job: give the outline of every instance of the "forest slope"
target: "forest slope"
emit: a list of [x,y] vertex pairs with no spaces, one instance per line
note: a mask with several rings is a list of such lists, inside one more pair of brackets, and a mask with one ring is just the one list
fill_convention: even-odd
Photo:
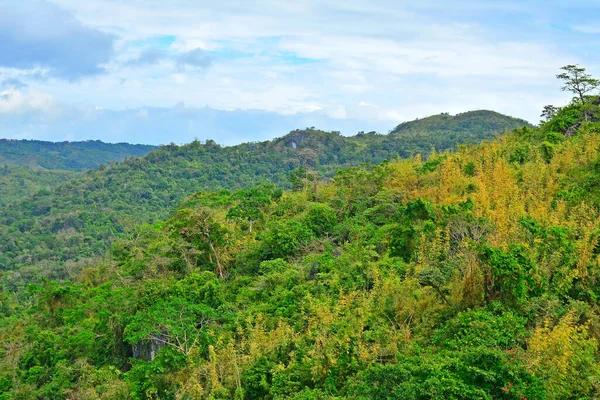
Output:
[[6,165],[0,168],[0,208],[17,201],[24,199],[33,194],[41,190],[49,190],[81,175],[78,171],[52,170],[50,171],[30,168],[25,166],[10,166]]
[[105,143],[98,140],[93,140],[78,142],[51,142],[35,140],[18,140],[0,139],[0,166],[6,165],[11,166],[27,166],[34,169],[82,171],[98,168],[99,165],[122,161],[126,158],[142,156],[157,148],[156,146],[122,143]]
[[[140,158],[133,158],[99,171],[89,171],[83,176],[53,190],[38,193],[30,198],[6,208],[0,217],[0,271],[26,266],[40,265],[46,274],[52,274],[51,266],[101,255],[109,248],[112,238],[122,233],[126,226],[142,222],[150,222],[166,216],[183,198],[197,191],[242,188],[268,182],[289,188],[289,173],[301,167],[312,170],[322,177],[331,177],[338,169],[364,163],[373,163],[421,152],[428,153],[435,144],[435,138],[444,134],[439,125],[430,133],[423,124],[422,134],[405,137],[397,135],[360,134],[348,139],[334,132],[325,132],[312,129],[294,131],[284,137],[262,143],[249,143],[224,148],[211,141],[203,144],[197,141],[185,146],[167,145]],[[499,129],[508,130],[523,126],[524,121],[494,113],[486,114],[504,123],[489,123],[478,115],[470,127],[478,140],[496,136]],[[449,142],[443,141],[439,151],[463,142],[462,136],[456,136]],[[31,273],[37,276],[41,270],[34,268]],[[472,137],[466,137],[465,143],[472,142]]]
[[0,144],[0,207],[25,198],[41,190],[49,190],[71,179],[80,176],[83,171],[97,168],[104,164],[121,161],[126,158],[142,156],[153,150],[157,146],[135,145],[124,143],[113,144],[96,141],[74,142],[49,142],[33,140],[13,140],[1,139]]
[[[187,198],[170,217],[136,228],[113,244],[111,259],[69,272],[68,281],[44,281],[26,287],[20,270],[5,273],[0,322],[0,388],[8,398],[203,399],[501,399],[528,400],[598,398],[600,377],[598,342],[600,338],[600,188],[598,171],[600,156],[600,122],[584,122],[569,138],[555,127],[564,126],[564,112],[535,130],[525,127],[496,140],[423,159],[417,157],[339,171],[331,182],[298,181],[294,191],[284,193],[269,184],[242,190],[199,193]],[[194,144],[197,153],[217,151],[209,146]]]

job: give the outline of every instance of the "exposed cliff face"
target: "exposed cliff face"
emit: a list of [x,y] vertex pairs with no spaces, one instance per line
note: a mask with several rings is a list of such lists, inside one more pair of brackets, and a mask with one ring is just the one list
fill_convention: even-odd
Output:
[[334,140],[338,138],[343,141],[339,134],[337,134],[330,132],[325,132],[313,130],[296,130],[280,139],[285,147],[295,149],[305,147],[315,147],[315,145],[325,143],[323,142]]
[[156,356],[161,348],[165,346],[167,339],[166,334],[162,333],[157,335],[153,335],[151,339],[142,341],[133,345],[132,348],[134,358],[143,360],[148,361],[152,361]]

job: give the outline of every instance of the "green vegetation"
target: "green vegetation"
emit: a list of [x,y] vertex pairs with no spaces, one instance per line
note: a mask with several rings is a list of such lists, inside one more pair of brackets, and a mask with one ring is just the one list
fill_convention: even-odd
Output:
[[[492,137],[496,137],[508,130],[506,116],[488,110],[479,110],[458,114],[454,116],[444,113],[400,124],[391,131],[390,135],[399,139],[408,141],[415,138],[419,138],[423,145],[427,142],[428,148],[443,149],[455,148],[456,143],[464,143],[475,144]],[[523,126],[531,126],[526,120],[514,119],[514,128],[519,128]],[[424,153],[425,148],[419,152]]]
[[9,204],[25,198],[41,190],[49,190],[63,183],[80,176],[80,173],[73,171],[63,171],[59,170],[53,171],[35,170],[28,167],[17,167],[4,165],[6,166],[0,168],[0,208]]
[[0,208],[26,198],[39,191],[47,191],[81,175],[86,170],[101,168],[106,168],[107,164],[118,162],[130,157],[142,156],[156,148],[155,146],[139,145],[133,145],[124,143],[114,144],[104,143],[100,141],[72,142],[48,142],[32,140],[12,140],[0,139]]
[[[597,176],[600,154],[600,120],[596,104],[572,102],[537,128],[523,127],[492,142],[432,155],[339,170],[331,182],[320,181],[307,169],[293,175],[293,190],[283,192],[270,183],[232,191],[200,192],[186,198],[167,218],[137,226],[112,243],[109,259],[66,268],[64,280],[42,279],[26,286],[23,269],[4,273],[0,306],[0,399],[343,399],[591,399],[600,397],[600,187]],[[199,153],[208,147],[194,143]]]
[[137,157],[142,156],[155,149],[156,146],[121,143],[114,144],[91,140],[82,142],[49,142],[34,140],[16,140],[0,139],[0,166],[6,165],[11,166],[28,166],[34,169],[55,170],[83,171],[97,168],[101,165],[113,162],[118,162],[130,157]]
[[[290,173],[295,171],[294,185],[317,185],[318,181],[333,176],[338,169],[367,163],[376,163],[419,152],[430,152],[436,137],[443,134],[438,126],[430,134],[426,125],[421,124],[422,134],[413,136],[364,134],[346,138],[335,132],[324,132],[312,129],[294,131],[288,135],[269,142],[249,143],[231,147],[222,147],[211,141],[201,143],[197,141],[185,146],[166,145],[142,158],[132,158],[118,164],[92,171],[53,190],[40,192],[30,198],[14,204],[0,215],[0,271],[20,268],[23,275],[56,277],[64,276],[66,264],[72,262],[84,262],[105,253],[114,237],[126,234],[128,229],[141,222],[152,222],[165,217],[183,198],[201,190],[213,190],[247,188],[267,182],[283,187],[290,187]],[[471,125],[478,138],[491,138],[500,130],[507,130],[522,126],[525,122],[490,112],[475,112],[462,115],[472,115],[474,119]],[[456,136],[451,141],[440,141],[439,151],[474,139],[469,136]],[[242,204],[239,219],[247,211]]]

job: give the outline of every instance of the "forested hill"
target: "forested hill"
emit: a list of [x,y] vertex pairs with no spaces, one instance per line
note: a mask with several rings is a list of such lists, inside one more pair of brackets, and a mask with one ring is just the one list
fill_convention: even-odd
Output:
[[[576,103],[560,110],[539,128],[524,127],[495,140],[451,152],[341,170],[331,182],[311,182],[307,171],[295,175],[294,191],[284,193],[268,184],[237,191],[192,194],[167,218],[134,229],[114,242],[110,259],[85,266],[69,263],[62,277],[25,286],[26,269],[5,273],[0,301],[0,392],[8,399],[153,399],[408,400],[461,399],[544,400],[597,399],[600,395],[600,174],[600,108]],[[37,257],[73,257],[68,247],[89,251],[85,241],[92,243],[124,215],[153,215],[187,191],[215,185],[212,180],[234,186],[252,185],[270,172],[278,180],[303,157],[315,162],[349,163],[358,145],[324,132],[297,132],[278,141],[223,149],[213,144],[168,147],[103,171],[87,174],[82,180],[21,205],[8,228],[20,261],[29,263]],[[23,244],[37,235],[48,241],[46,249],[39,240],[30,249]],[[314,139],[330,154],[307,147]]]
[[126,143],[111,144],[98,141],[72,142],[50,142],[34,140],[16,140],[0,139],[0,207],[25,198],[40,190],[49,190],[63,183],[80,175],[83,171],[97,168],[103,165],[121,161],[129,157],[143,156],[157,147],[145,145],[134,145]]
[[4,207],[8,204],[24,199],[37,192],[43,190],[49,190],[58,186],[63,183],[80,176],[82,172],[65,170],[47,170],[35,169],[25,166],[11,166],[5,165],[0,168],[0,207]]
[[508,126],[512,125],[521,126],[531,126],[526,120],[512,118],[493,111],[483,110],[478,110],[458,114],[454,116],[447,113],[444,113],[402,123],[392,130],[390,134],[394,136],[405,137],[421,137],[424,133],[432,139],[431,145],[437,148],[450,147],[458,140],[471,142],[480,141],[488,138],[492,135],[504,132]]
[[476,144],[482,141],[497,137],[502,134],[524,126],[533,126],[525,120],[510,117],[493,111],[480,110],[463,113],[455,116],[444,113],[402,123],[395,128],[387,135],[378,135],[373,132],[367,133],[360,133],[349,140],[361,145],[363,153],[372,161],[379,162],[386,158],[405,157],[416,154],[426,155],[433,149],[440,150],[455,149],[458,143],[469,144]]
[[107,164],[124,160],[125,158],[142,156],[157,148],[156,146],[122,143],[111,144],[96,140],[77,142],[51,142],[35,140],[22,140],[0,139],[0,166],[6,165],[11,166],[27,166],[34,169],[82,171],[97,168],[102,164]]
[[[440,131],[407,138],[389,135],[363,134],[348,138],[336,133],[308,129],[295,131],[281,138],[261,143],[248,143],[230,147],[222,147],[212,141],[201,143],[197,141],[184,146],[167,145],[141,158],[133,158],[102,170],[92,171],[53,190],[40,192],[30,198],[7,207],[0,217],[0,269],[6,270],[43,263],[46,273],[57,263],[88,258],[105,252],[114,236],[120,234],[127,225],[166,216],[183,198],[197,191],[242,188],[266,182],[285,187],[290,187],[290,172],[302,167],[307,168],[302,179],[332,176],[337,169],[363,163],[375,163],[420,152],[429,153],[432,140]],[[487,124],[473,124],[472,129],[482,131],[477,137],[488,138],[496,134]],[[505,122],[503,131],[522,126],[522,121],[503,116]],[[452,146],[462,141],[457,136]]]

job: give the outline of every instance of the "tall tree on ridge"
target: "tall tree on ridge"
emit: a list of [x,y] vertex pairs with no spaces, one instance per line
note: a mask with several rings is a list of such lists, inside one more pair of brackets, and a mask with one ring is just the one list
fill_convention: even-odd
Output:
[[566,65],[561,68],[564,72],[555,76],[564,82],[564,86],[560,89],[564,91],[569,91],[575,94],[579,99],[584,109],[584,117],[585,121],[588,121],[588,115],[586,95],[600,87],[600,80],[594,78],[589,74],[587,74],[585,68],[574,65]]

